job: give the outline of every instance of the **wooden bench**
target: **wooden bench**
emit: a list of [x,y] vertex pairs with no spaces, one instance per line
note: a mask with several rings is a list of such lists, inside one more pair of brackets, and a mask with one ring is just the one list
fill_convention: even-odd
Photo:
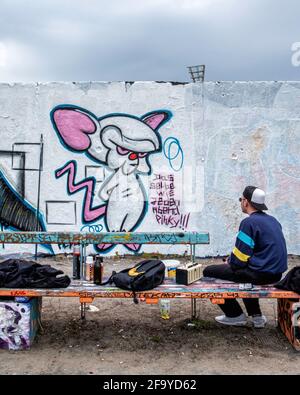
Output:
[[[192,318],[196,318],[196,299],[208,299],[215,304],[223,304],[227,298],[268,298],[277,299],[278,313],[278,325],[296,350],[300,351],[300,295],[289,291],[280,290],[271,286],[255,286],[250,290],[240,289],[239,284],[217,280],[211,281],[205,281],[201,280],[187,286],[177,284],[170,279],[166,279],[162,285],[150,291],[137,292],[137,296],[140,300],[150,304],[156,303],[161,299],[190,299],[192,307]],[[85,247],[90,244],[126,244],[130,243],[141,244],[186,244],[190,245],[191,260],[195,261],[195,245],[200,244],[209,244],[209,234],[198,232],[166,233],[71,233],[45,232],[0,232],[0,242],[19,244],[27,243],[40,244],[80,244],[84,255]],[[69,287],[64,289],[16,289],[0,288],[0,296],[55,297],[78,297],[81,304],[81,315],[84,319],[86,303],[92,303],[95,298],[132,298],[132,293],[109,285],[105,286],[98,286],[84,280],[82,275],[82,280],[73,280]],[[81,274],[83,273],[83,261]]]
[[[111,287],[97,287],[93,290],[90,282],[84,281],[84,265],[86,253],[86,247],[91,244],[159,244],[184,244],[190,246],[190,255],[191,261],[195,262],[195,246],[198,244],[209,244],[209,234],[206,232],[172,232],[164,233],[153,232],[141,233],[137,232],[131,233],[105,232],[107,233],[69,232],[0,232],[0,242],[6,244],[53,244],[70,245],[75,244],[81,246],[81,281],[73,280],[71,285],[67,289],[61,290],[47,289],[46,294],[41,290],[12,290],[9,295],[22,296],[54,296],[79,297],[81,305],[81,317],[85,318],[85,309],[86,303],[92,303],[94,297],[121,298],[132,297],[132,293],[128,292],[119,292],[118,288],[113,288],[113,292],[110,292]],[[148,303],[157,303],[158,298],[148,295],[150,296],[146,298],[140,297]],[[192,316],[195,317],[196,313],[196,299],[191,297],[192,309]],[[7,289],[0,289],[0,295],[8,295]]]

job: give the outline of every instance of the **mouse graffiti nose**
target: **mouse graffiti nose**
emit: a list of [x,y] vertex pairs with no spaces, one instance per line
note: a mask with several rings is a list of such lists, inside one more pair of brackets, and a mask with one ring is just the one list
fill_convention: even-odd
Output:
[[138,155],[135,153],[130,153],[129,158],[130,160],[134,160],[138,158]]

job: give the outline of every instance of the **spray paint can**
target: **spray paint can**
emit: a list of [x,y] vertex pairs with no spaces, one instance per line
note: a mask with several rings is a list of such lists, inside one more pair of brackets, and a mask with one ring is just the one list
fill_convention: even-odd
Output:
[[76,245],[76,243],[73,247],[73,279],[80,279],[80,245]]
[[96,255],[95,259],[94,274],[94,283],[98,285],[101,285],[103,281],[103,259],[100,255]]
[[86,257],[86,280],[89,281],[93,281],[94,279],[94,257],[91,255],[90,255]]

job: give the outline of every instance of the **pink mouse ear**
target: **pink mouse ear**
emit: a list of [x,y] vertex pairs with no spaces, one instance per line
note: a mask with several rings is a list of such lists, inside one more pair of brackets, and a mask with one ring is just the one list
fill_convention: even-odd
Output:
[[141,120],[149,126],[154,130],[158,129],[160,127],[172,117],[172,114],[168,111],[153,111],[155,112],[148,113],[141,117]]
[[79,151],[85,151],[90,147],[91,143],[89,136],[89,134],[94,134],[97,128],[96,124],[97,120],[93,115],[89,113],[85,110],[77,107],[65,106],[58,106],[52,110],[51,115],[51,119],[59,136],[68,147],[74,150]]

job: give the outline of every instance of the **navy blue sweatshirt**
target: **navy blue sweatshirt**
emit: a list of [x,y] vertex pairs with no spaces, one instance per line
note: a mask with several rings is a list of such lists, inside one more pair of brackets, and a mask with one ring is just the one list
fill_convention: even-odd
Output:
[[253,213],[241,222],[234,249],[229,258],[229,264],[235,268],[247,266],[256,271],[272,273],[282,273],[287,270],[287,252],[286,245],[281,225],[274,217],[260,211]]

